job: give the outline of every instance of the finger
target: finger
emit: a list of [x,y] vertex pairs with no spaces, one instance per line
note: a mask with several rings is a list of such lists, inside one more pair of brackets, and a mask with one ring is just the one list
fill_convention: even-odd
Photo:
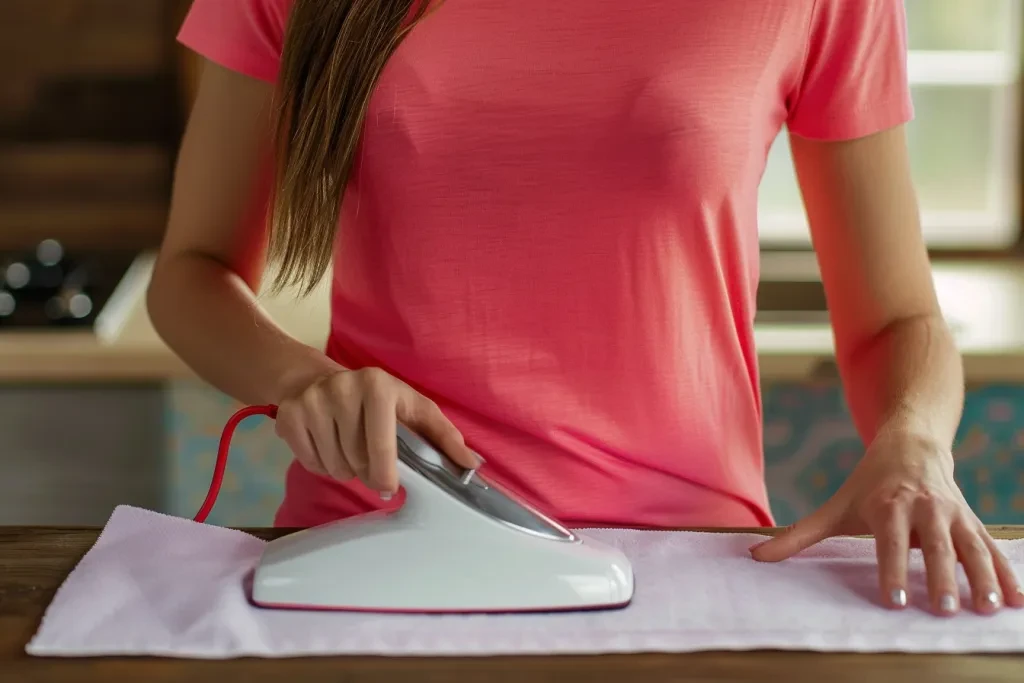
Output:
[[323,463],[323,461],[316,447],[312,434],[307,430],[302,430],[299,438],[305,445],[308,456],[300,461],[310,472],[327,477],[331,476]]
[[982,614],[990,614],[998,610],[1002,603],[1002,594],[988,546],[972,525],[959,522],[954,524],[951,531],[953,543],[971,588],[973,605],[976,611]]
[[368,485],[366,481],[367,469],[367,457],[365,443],[365,432],[363,426],[363,398],[367,390],[359,382],[359,376],[352,373],[346,373],[330,388],[329,399],[330,403],[329,412],[334,423],[340,448],[340,459],[346,468]]
[[394,396],[390,394],[376,393],[365,398],[363,413],[366,447],[368,458],[368,477],[373,488],[382,492],[394,493],[398,490],[396,416]]
[[982,530],[980,533],[988,548],[993,561],[995,572],[1001,588],[1004,602],[1007,606],[1015,608],[1024,608],[1024,591],[1013,567],[986,530]]
[[335,420],[325,395],[318,392],[306,398],[306,416],[309,426],[309,430],[323,468],[329,476],[340,481],[348,481],[355,477],[355,473],[344,457]]
[[915,527],[924,559],[926,570],[930,603],[934,612],[942,616],[949,616],[959,611],[959,589],[956,575],[957,559],[949,529],[949,519],[934,508],[923,508],[915,522]]
[[291,417],[286,411],[283,415],[280,411],[275,426],[275,432],[289,447],[298,462],[309,471],[327,477],[328,473],[323,466],[311,435],[304,425]]
[[461,433],[434,402],[411,391],[400,396],[397,407],[399,419],[443,452],[457,464],[465,469],[474,469],[480,466],[482,460],[468,448]]
[[336,409],[334,419],[341,448],[342,459],[350,470],[368,486],[368,456],[366,451],[365,434],[363,415],[363,408],[362,403],[343,407]]
[[835,524],[835,516],[827,502],[827,504],[811,515],[801,520],[773,538],[756,545],[750,549],[751,555],[755,560],[765,562],[777,562],[788,558],[817,543],[831,535],[831,531]]
[[910,538],[910,520],[907,506],[898,501],[893,501],[877,519],[873,521],[871,529],[875,539],[876,555],[879,571],[879,586],[884,604],[891,608],[898,609],[905,608],[908,602],[907,587],[907,568]]

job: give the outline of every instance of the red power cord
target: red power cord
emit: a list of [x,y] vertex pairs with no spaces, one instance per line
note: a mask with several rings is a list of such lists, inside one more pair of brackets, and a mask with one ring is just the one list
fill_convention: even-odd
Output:
[[259,406],[248,406],[239,410],[230,417],[223,429],[218,447],[217,456],[213,475],[207,496],[199,511],[193,519],[197,522],[204,523],[214,506],[222,485],[230,448],[230,443],[236,428],[240,422],[251,416],[260,415],[276,419],[278,409],[277,405],[263,405]]

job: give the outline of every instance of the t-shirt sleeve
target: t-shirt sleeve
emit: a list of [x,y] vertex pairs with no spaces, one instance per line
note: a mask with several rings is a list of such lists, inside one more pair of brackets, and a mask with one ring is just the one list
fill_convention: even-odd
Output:
[[908,79],[906,17],[903,0],[816,0],[812,13],[802,74],[790,103],[787,120],[789,131],[803,137],[825,140],[842,140],[863,137],[910,121],[914,114]]
[[206,58],[224,67],[258,79],[273,82],[277,80],[287,19],[293,0],[194,0],[178,34],[179,42]]

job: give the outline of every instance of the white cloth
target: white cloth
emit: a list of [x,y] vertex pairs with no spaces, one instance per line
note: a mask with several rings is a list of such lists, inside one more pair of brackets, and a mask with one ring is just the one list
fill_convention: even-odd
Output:
[[[825,651],[1024,652],[1024,610],[1004,610],[986,618],[966,610],[951,618],[934,617],[921,608],[925,600],[923,564],[916,550],[911,565],[911,608],[891,612],[879,606],[873,546],[869,539],[831,539],[793,559],[777,564],[760,564],[749,558],[748,547],[762,538],[757,535],[588,529],[585,534],[623,548],[634,564],[636,586],[633,604],[621,610],[539,615],[468,615],[418,616],[264,610],[250,605],[243,582],[261,553],[264,542],[244,533],[128,507],[116,509],[99,539],[59,589],[27,651],[40,656],[147,655],[201,658],[356,654],[405,655],[461,655],[676,652],[716,649],[792,649]],[[1024,568],[1024,541],[1000,542],[1019,572]]]

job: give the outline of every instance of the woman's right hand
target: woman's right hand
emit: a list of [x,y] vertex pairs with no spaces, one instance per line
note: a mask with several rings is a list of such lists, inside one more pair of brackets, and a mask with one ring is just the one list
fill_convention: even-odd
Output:
[[467,447],[461,434],[435,403],[378,367],[358,370],[339,370],[316,381],[296,396],[280,402],[275,426],[276,434],[289,445],[299,462],[309,471],[344,481],[357,477],[368,487],[385,495],[396,493],[398,489],[396,421],[401,423],[431,443],[463,468],[476,468],[481,464],[479,458]]

